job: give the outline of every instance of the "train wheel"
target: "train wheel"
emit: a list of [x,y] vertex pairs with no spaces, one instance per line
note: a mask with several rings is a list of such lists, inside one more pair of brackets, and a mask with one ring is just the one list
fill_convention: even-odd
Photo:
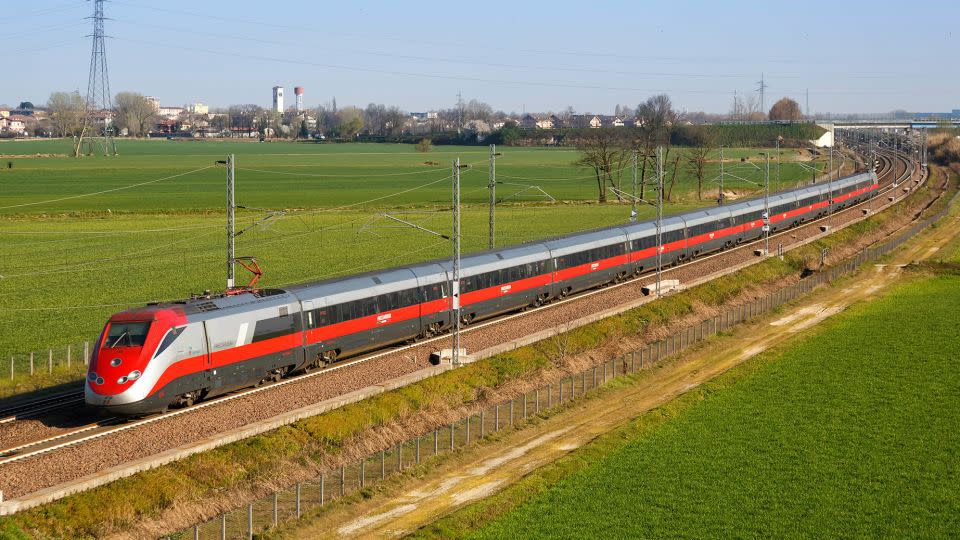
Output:
[[337,350],[329,350],[322,353],[322,361],[321,366],[324,367],[337,361],[339,354]]

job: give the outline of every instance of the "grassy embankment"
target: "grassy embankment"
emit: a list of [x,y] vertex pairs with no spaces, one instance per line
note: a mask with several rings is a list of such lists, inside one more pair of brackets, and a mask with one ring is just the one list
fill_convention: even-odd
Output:
[[570,456],[532,473],[515,486],[420,531],[419,537],[530,538],[594,536],[613,537],[860,537],[954,537],[960,532],[960,497],[955,487],[960,481],[960,436],[955,428],[960,422],[960,365],[960,334],[953,314],[960,301],[960,271],[955,265],[931,277],[924,272],[876,302],[857,306],[806,333],[799,340],[758,356],[748,363],[609,434]]
[[[473,147],[445,147],[427,155],[415,152],[407,145],[328,145],[284,143],[121,141],[121,156],[74,159],[62,157],[9,158],[14,168],[0,170],[0,298],[0,329],[18,329],[0,332],[0,369],[12,354],[94,339],[110,313],[153,300],[181,298],[191,293],[223,286],[223,169],[212,169],[130,189],[30,206],[13,206],[119,188],[207,166],[231,151],[237,155],[237,203],[257,208],[290,209],[288,213],[237,237],[237,254],[257,256],[265,268],[264,286],[277,286],[446,256],[449,248],[441,240],[377,217],[377,211],[409,212],[402,217],[438,231],[448,231],[449,160],[458,155],[476,165],[462,173],[464,251],[475,251],[487,247],[486,150]],[[585,170],[570,166],[577,152],[567,149],[509,148],[498,160],[498,178],[506,183],[538,185],[562,202],[547,205],[530,190],[506,201],[498,208],[498,245],[509,245],[548,236],[624,222],[630,210],[622,204],[597,205],[594,181]],[[0,154],[65,153],[66,141],[0,142]],[[711,203],[690,197],[693,180],[684,168],[678,174],[677,201],[667,207],[668,214]],[[791,149],[786,153],[781,184],[785,187],[809,174],[790,160],[800,155]],[[238,213],[238,230],[265,216],[267,212],[249,208]],[[756,181],[763,173],[751,164],[743,164],[735,174]],[[506,199],[524,189],[523,185],[499,185],[498,194]],[[729,159],[757,155],[754,149],[725,150]],[[727,187],[754,191],[757,185],[728,180]],[[407,190],[411,191],[358,206],[336,209]],[[641,218],[653,217],[653,208],[641,204]]]
[[[359,439],[380,427],[420,421],[424,418],[443,417],[444,413],[482,398],[489,389],[521,384],[552,368],[561,359],[556,346],[559,341],[547,341],[495,357],[341,409],[122,480],[9,518],[9,526],[46,535],[73,537],[95,536],[127,528],[136,522],[160,516],[164,511],[202,501],[207,513],[219,503],[226,507],[251,494],[263,494],[265,485],[281,485],[316,470],[316,462],[335,463]],[[859,236],[877,228],[896,214],[897,210],[872,217],[806,247],[788,253],[784,261],[774,258],[753,266],[727,278],[708,283],[562,335],[565,353],[572,355],[649,331],[693,313],[700,306],[719,306],[754,288],[798,273],[808,260],[815,258],[822,248],[849,244]]]

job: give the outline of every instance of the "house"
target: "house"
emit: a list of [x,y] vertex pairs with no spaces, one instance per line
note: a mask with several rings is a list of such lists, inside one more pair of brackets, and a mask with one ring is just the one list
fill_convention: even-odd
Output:
[[9,117],[11,113],[10,109],[3,108],[1,109],[0,110],[0,118],[5,118]]
[[553,129],[558,126],[560,120],[555,117],[557,116],[542,117],[527,113],[521,118],[519,123],[519,127],[525,129]]
[[587,114],[575,115],[571,116],[571,127],[578,128],[590,128],[594,129],[599,128],[603,125],[599,116]]
[[620,116],[603,115],[599,117],[602,127],[625,127],[624,118]]
[[3,118],[4,128],[3,126],[3,131],[20,135],[26,134],[28,124],[32,123],[30,118],[22,115],[11,114],[11,115]]

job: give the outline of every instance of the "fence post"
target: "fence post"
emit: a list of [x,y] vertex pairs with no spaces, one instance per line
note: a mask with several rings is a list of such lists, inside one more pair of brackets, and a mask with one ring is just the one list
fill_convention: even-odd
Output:
[[52,348],[48,348],[48,374],[52,374],[53,361],[53,357]]
[[548,385],[548,409],[553,407],[552,406],[552,383]]
[[199,524],[195,524],[193,528],[193,536],[194,540],[199,540]]
[[273,526],[276,527],[278,523],[278,492],[275,491],[273,494]]
[[221,540],[226,540],[227,535],[226,534],[226,513],[222,514],[221,515]]
[[480,436],[482,439],[485,435],[485,419],[484,410],[481,410],[479,415],[480,423]]
[[296,516],[298,520],[301,516],[301,488],[302,484],[298,482],[296,486]]
[[340,476],[340,495],[342,498],[345,494],[345,465],[341,465]]
[[597,383],[597,371],[596,367],[593,367],[592,371],[593,383],[592,387],[596,389]]
[[71,361],[72,345],[68,345],[67,348],[66,356],[67,366],[68,370],[71,366]]
[[527,395],[525,392],[523,395],[523,419],[526,420],[527,416]]
[[510,415],[509,425],[512,427],[514,423],[514,401],[512,398],[509,405],[509,417]]
[[438,455],[439,450],[438,449],[439,429],[434,430],[434,456]]
[[11,380],[14,379],[15,368],[14,365],[14,358],[15,357],[11,356],[10,363],[10,376]]
[[29,372],[31,376],[34,374],[34,354],[32,351],[30,354],[29,360],[30,366]]
[[398,471],[402,472],[403,468],[402,455],[402,443],[398,443],[397,448],[398,470]]
[[500,405],[499,403],[495,405],[495,431],[499,431],[500,427],[499,422],[500,418],[499,417],[499,411]]
[[559,402],[562,406],[563,400],[563,379],[561,379],[559,385]]
[[321,472],[320,478],[319,501],[320,506],[323,506],[325,497],[325,474]]
[[420,450],[421,442],[421,438],[419,435],[416,440],[416,464],[420,464],[421,460],[421,454]]
[[607,366],[605,362],[604,361],[602,375],[601,384],[605,384],[607,380]]
[[84,344],[83,352],[84,360],[84,365],[88,365],[89,361],[89,342],[85,341]]
[[450,424],[450,448],[452,451],[455,447],[454,445],[455,443],[455,422]]
[[538,387],[535,391],[535,414],[538,414],[540,411],[540,406],[539,389]]
[[365,487],[365,464],[366,458],[364,458],[359,461],[360,472],[359,470],[359,483],[361,489]]
[[470,442],[470,428],[472,415],[468,415],[466,418],[466,422],[465,424],[466,428],[465,433],[465,444],[469,444]]

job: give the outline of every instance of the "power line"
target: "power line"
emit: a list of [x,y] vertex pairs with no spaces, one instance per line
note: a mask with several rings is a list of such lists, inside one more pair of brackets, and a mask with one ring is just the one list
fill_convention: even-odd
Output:
[[216,165],[210,165],[201,168],[161,178],[120,187],[107,189],[94,192],[57,198],[41,201],[4,206],[0,206],[0,210],[33,206],[70,200],[88,197],[130,189],[169,180],[213,168]]

